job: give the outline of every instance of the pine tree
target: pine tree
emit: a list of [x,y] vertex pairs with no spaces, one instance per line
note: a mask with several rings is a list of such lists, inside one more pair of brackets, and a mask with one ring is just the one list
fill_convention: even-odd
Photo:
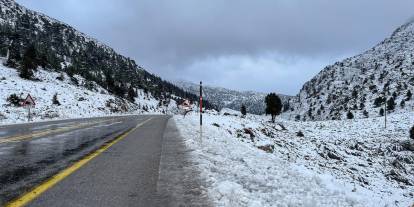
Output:
[[348,119],[353,119],[354,117],[353,113],[350,111],[348,111],[347,116]]
[[406,101],[407,101],[411,100],[412,96],[412,92],[409,90],[408,89],[406,96]]
[[401,100],[400,105],[401,108],[405,108],[405,100]]
[[242,117],[246,116],[247,112],[246,106],[243,104],[241,107],[241,114],[244,116]]
[[379,97],[375,99],[374,102],[374,107],[378,108],[379,107],[385,102],[385,98],[381,97]]
[[391,111],[395,109],[395,106],[396,104],[393,97],[391,97],[387,102],[387,111]]
[[58,99],[58,97],[57,93],[55,93],[52,99],[52,103],[55,105],[61,106],[59,105],[61,105]]
[[382,107],[379,112],[380,117],[381,116],[384,116],[384,109]]
[[272,118],[272,121],[274,124],[276,116],[280,114],[283,106],[282,105],[281,99],[274,93],[270,93],[265,97],[266,109],[266,114],[270,114]]
[[137,97],[137,94],[132,86],[130,86],[128,90],[128,100],[132,102],[135,102],[135,97]]
[[32,45],[28,47],[25,52],[23,58],[22,66],[21,66],[19,75],[20,77],[25,79],[29,79],[33,78],[33,69],[34,71],[37,67],[37,61],[36,48]]
[[363,112],[364,117],[367,118],[369,117],[369,113],[365,110]]

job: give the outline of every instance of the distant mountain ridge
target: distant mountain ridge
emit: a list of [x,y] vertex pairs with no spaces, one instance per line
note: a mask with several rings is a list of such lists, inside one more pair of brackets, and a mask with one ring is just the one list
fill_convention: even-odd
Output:
[[[265,105],[264,101],[267,94],[258,92],[248,91],[238,91],[224,88],[220,87],[216,87],[205,85],[203,87],[203,94],[205,98],[219,109],[228,108],[239,111],[243,103],[247,108],[247,113],[258,114],[265,114]],[[195,94],[199,93],[199,86],[200,85],[185,81],[176,81],[175,84],[180,87],[184,90]],[[285,105],[288,106],[289,100],[294,97],[280,94],[279,95]]]
[[353,116],[361,118],[371,116],[379,116],[386,100],[391,105],[395,104],[395,106],[388,109],[390,113],[397,111],[414,110],[414,106],[412,94],[414,91],[414,21],[405,24],[394,31],[392,35],[371,49],[359,55],[349,58],[326,67],[318,74],[304,85],[297,96],[293,114],[299,120],[312,120],[345,119]]

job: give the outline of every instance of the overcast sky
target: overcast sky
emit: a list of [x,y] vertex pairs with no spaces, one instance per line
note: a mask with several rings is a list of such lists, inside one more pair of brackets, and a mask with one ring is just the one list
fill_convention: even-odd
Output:
[[297,93],[305,82],[310,79],[325,66],[346,57],[355,55],[373,46],[387,37],[399,26],[406,22],[414,16],[414,0],[408,0],[203,0],[29,0],[16,0],[21,4],[31,9],[39,11],[68,24],[112,47],[123,55],[130,57],[149,71],[169,80],[186,80],[196,82],[202,80],[207,84],[242,90],[252,90],[266,92],[273,91],[293,95]]

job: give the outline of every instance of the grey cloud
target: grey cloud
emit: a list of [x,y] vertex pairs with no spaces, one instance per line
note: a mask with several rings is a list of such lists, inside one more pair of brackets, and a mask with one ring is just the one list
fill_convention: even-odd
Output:
[[[185,71],[185,78],[195,81],[201,78],[210,77],[207,81],[234,88],[245,89],[245,84],[233,79],[246,70],[253,74],[263,65],[250,65],[250,70],[240,66],[242,60],[248,61],[266,58],[273,64],[266,64],[270,67],[278,65],[278,68],[269,68],[266,72],[275,76],[275,82],[284,82],[277,76],[282,72],[281,68],[291,68],[292,73],[284,72],[292,76],[297,76],[301,83],[290,85],[270,84],[259,74],[255,83],[248,84],[251,89],[263,91],[276,90],[293,94],[297,92],[303,82],[319,71],[322,67],[347,55],[355,54],[369,48],[389,35],[397,27],[405,22],[413,15],[414,1],[410,0],[348,0],[344,1],[322,0],[261,0],[257,1],[239,0],[211,0],[205,1],[183,0],[116,0],[68,0],[64,1],[48,0],[17,0],[22,4],[68,23],[113,47],[123,54],[134,58],[143,66],[165,78],[180,78]],[[207,69],[216,74],[205,75]],[[284,62],[291,57],[296,61]],[[301,70],[306,72],[296,73]],[[271,53],[275,55],[265,55]]]

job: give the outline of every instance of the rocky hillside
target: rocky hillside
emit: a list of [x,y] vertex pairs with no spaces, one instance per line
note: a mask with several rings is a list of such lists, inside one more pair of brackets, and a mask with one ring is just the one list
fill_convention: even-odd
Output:
[[[21,70],[25,69],[29,66],[35,70],[39,67],[57,72],[65,73],[71,77],[78,75],[84,78],[88,81],[97,83],[98,85],[121,98],[126,98],[129,91],[141,89],[150,92],[158,99],[169,97],[177,99],[182,98],[186,98],[194,101],[198,100],[197,96],[186,92],[155,75],[151,74],[141,67],[136,64],[134,60],[120,55],[111,48],[63,23],[37,12],[29,10],[13,1],[14,0],[0,0],[0,56],[7,57],[7,66]],[[29,72],[29,80],[32,72]],[[211,106],[207,102],[206,107]]]
[[359,55],[344,60],[328,66],[312,79],[304,85],[297,97],[298,103],[294,105],[295,110],[292,114],[297,120],[316,120],[343,119],[355,117],[361,118],[381,116],[383,113],[385,102],[387,103],[387,111],[391,113],[402,110],[407,110],[412,111],[414,106],[412,94],[414,90],[414,22],[409,22],[399,28],[388,38],[371,49]]
[[[219,87],[203,86],[203,96],[220,110],[223,108],[228,108],[239,111],[243,103],[246,107],[248,113],[257,114],[264,114],[265,110],[265,105],[264,101],[267,94],[263,93],[256,92],[250,91],[244,91],[242,92]],[[191,93],[198,94],[199,92],[199,86],[200,85],[184,81],[178,81],[174,84]],[[294,97],[279,94],[280,97],[287,111],[289,107],[289,100]]]

